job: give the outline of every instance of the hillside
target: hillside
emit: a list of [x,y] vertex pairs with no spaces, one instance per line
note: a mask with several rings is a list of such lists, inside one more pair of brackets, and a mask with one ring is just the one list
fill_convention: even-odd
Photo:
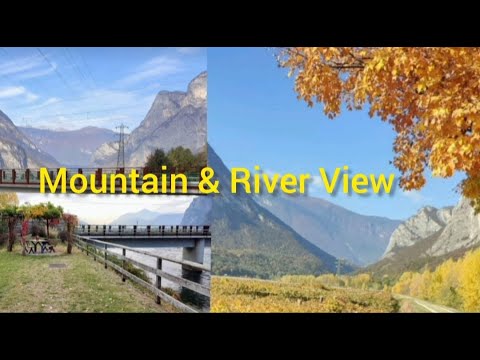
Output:
[[[202,196],[195,199],[187,210],[182,221],[184,225],[208,223],[212,225],[212,250],[215,254],[213,265],[214,274],[268,278],[272,278],[287,274],[317,274],[335,271],[335,258],[309,242],[271,213],[256,203],[251,196],[241,192],[234,195],[227,191],[222,191],[219,195],[212,197],[206,197]],[[214,168],[217,178],[225,189],[230,188],[230,172],[210,146],[208,152],[209,166]]]
[[358,265],[364,265],[372,263],[380,259],[384,252],[392,233],[401,222],[381,217],[360,215],[322,199],[306,196],[289,196],[277,194],[279,195],[264,195],[255,198],[260,205],[267,209],[302,236],[313,244],[338,258],[344,258]]
[[0,111],[0,168],[7,169],[12,169],[27,168],[36,169],[43,166],[48,167],[58,167],[59,165],[58,161],[51,155],[44,151],[20,131],[6,114]]

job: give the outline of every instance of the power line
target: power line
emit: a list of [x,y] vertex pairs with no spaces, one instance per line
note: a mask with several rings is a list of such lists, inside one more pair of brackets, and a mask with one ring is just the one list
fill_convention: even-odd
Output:
[[79,57],[81,61],[82,61],[85,66],[86,71],[89,76],[93,82],[93,84],[96,86],[94,87],[98,87],[95,78],[94,78],[89,66],[87,62],[81,53],[82,52],[77,52],[79,53]]
[[72,51],[67,47],[65,47],[64,50],[65,53],[68,58],[67,60],[74,68],[80,76],[82,80],[81,81],[85,83],[87,87],[93,90],[95,89],[91,82],[85,74],[84,72],[79,65],[74,56]]
[[65,79],[57,69],[56,66],[54,66],[40,48],[37,47],[37,51],[40,53],[43,58],[50,66],[55,72],[60,79],[62,80],[65,85],[70,91],[74,92],[70,85],[69,85]]

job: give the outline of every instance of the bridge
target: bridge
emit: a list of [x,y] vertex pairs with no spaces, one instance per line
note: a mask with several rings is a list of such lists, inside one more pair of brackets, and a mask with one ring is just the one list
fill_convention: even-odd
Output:
[[[176,191],[172,193],[170,178],[171,174],[185,174],[188,181],[186,194],[201,195],[198,186],[200,179],[200,171],[190,172],[177,171],[174,167],[167,173],[155,173],[151,171],[146,167],[128,167],[124,168],[67,168],[66,175],[67,184],[69,184],[71,177],[77,174],[84,175],[88,180],[92,174],[95,180],[94,186],[101,189],[102,175],[107,175],[107,179],[110,175],[124,174],[126,175],[135,169],[139,176],[135,183],[136,189],[141,189],[144,183],[143,176],[147,174],[151,174],[156,175],[160,180],[162,175],[166,175],[166,187],[167,191],[162,193],[161,189],[162,185],[159,180],[158,189],[158,194],[167,194],[184,195],[181,181],[174,182]],[[40,192],[40,169],[0,169],[0,190],[10,191],[35,192]],[[56,178],[61,168],[51,169],[47,169],[53,182]],[[127,195],[133,193],[131,180],[127,175],[126,190]],[[120,179],[115,182],[116,195],[121,193],[122,188]],[[75,181],[76,186],[81,187],[81,179]],[[84,193],[92,193],[89,186]],[[72,192],[68,185],[67,192]],[[110,190],[110,186],[108,186],[108,191]]]
[[[205,247],[206,242],[211,242],[210,226],[204,225],[195,226],[169,225],[154,226],[150,225],[141,226],[135,225],[130,226],[124,225],[87,225],[83,224],[76,227],[74,236],[77,247],[88,255],[92,255],[94,260],[102,262],[107,270],[108,266],[121,274],[123,282],[128,278],[155,294],[157,303],[164,301],[186,312],[198,312],[194,308],[173,297],[162,288],[162,278],[177,284],[184,288],[206,297],[210,299],[210,287],[188,279],[184,275],[189,273],[200,274],[204,272],[211,273],[210,266],[204,265]],[[139,246],[151,246],[153,242],[156,247],[183,247],[182,259],[158,255],[122,244],[127,241],[131,243],[133,239]],[[129,271],[128,265],[132,265],[154,275],[155,279],[154,285]],[[182,276],[175,275],[165,271],[162,267],[164,261],[181,265],[184,271]],[[149,266],[132,258],[129,254],[139,254],[156,259],[156,267]]]

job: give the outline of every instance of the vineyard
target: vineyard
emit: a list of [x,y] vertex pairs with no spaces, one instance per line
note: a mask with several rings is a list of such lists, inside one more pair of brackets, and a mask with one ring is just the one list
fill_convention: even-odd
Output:
[[238,278],[216,277],[212,278],[212,301],[211,306],[212,312],[334,312],[338,313],[345,312],[398,312],[398,304],[388,291],[377,291],[348,288],[338,288],[326,287],[316,278],[312,276],[289,276],[276,281],[272,281]]

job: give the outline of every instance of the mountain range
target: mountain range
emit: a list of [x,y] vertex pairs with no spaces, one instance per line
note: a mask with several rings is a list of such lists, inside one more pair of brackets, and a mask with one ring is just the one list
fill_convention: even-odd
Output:
[[182,221],[183,214],[171,213],[163,214],[145,209],[143,209],[137,212],[127,213],[122,215],[110,223],[110,225],[174,225],[178,224]]
[[[189,149],[195,154],[200,152],[206,145],[207,119],[207,73],[203,72],[191,81],[186,92],[176,91],[163,91],[159,92],[145,118],[138,127],[131,132],[126,138],[125,147],[125,161],[127,166],[143,166],[146,162],[147,158],[155,149],[160,148],[166,152],[174,147],[182,146]],[[92,157],[92,163],[97,166],[116,166],[118,142],[109,142],[100,146],[94,153]]]
[[255,197],[257,202],[313,244],[336,257],[344,259],[361,266],[377,261],[383,254],[393,231],[400,225],[401,221],[388,219],[383,217],[361,215],[322,199],[308,196],[289,196],[277,194],[275,195],[264,195]]
[[96,149],[106,142],[115,141],[117,136],[114,131],[107,129],[90,126],[75,130],[64,130],[60,131],[45,129],[41,129],[29,127],[17,127],[22,132],[43,151],[55,155],[56,160],[65,166],[76,167],[86,167],[91,165],[91,158]]
[[[116,167],[117,163],[118,142],[113,131],[93,126],[71,131],[67,130],[51,130],[28,127],[21,127],[17,128],[7,115],[0,111],[0,168],[30,168],[67,166],[78,167]],[[125,152],[126,166],[144,166],[147,158],[155,149],[160,148],[167,151],[174,147],[182,146],[191,150],[195,154],[206,148],[207,110],[207,73],[203,72],[191,81],[186,92],[176,91],[160,91],[157,95],[144,120],[131,133],[126,135]]]

